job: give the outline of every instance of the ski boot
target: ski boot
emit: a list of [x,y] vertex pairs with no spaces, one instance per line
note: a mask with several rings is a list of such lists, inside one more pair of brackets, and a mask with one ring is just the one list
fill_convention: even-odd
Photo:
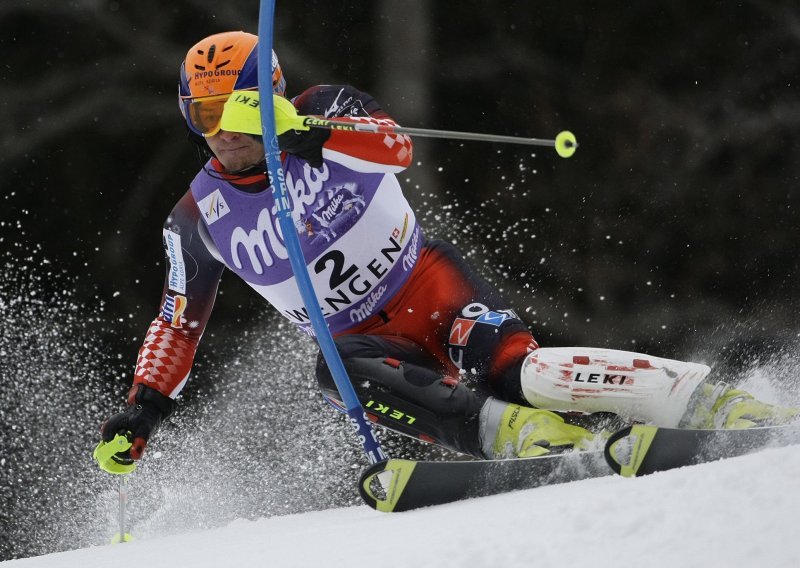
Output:
[[503,402],[490,397],[482,408],[480,415],[480,432],[483,452],[487,459],[501,459],[523,457],[535,457],[549,453],[550,449],[571,447],[584,450],[594,439],[594,435],[584,428],[565,423],[562,417],[552,412]]
[[686,414],[681,423],[682,427],[697,429],[742,429],[763,426],[770,426],[786,424],[800,416],[800,409],[769,404],[761,402],[745,391],[732,388],[729,384],[722,382],[714,384],[703,383],[697,390]]

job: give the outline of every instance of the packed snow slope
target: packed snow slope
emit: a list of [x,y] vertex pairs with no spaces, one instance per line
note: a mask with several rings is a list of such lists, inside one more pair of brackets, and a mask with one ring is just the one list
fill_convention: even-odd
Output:
[[204,568],[270,566],[282,568],[320,566],[328,568],[374,565],[422,568],[457,567],[589,566],[593,568],[626,566],[675,568],[744,566],[777,568],[800,566],[800,539],[797,520],[800,503],[800,445],[633,479],[608,477],[478,499],[404,513],[382,514],[363,506],[236,522],[224,528],[73,551],[2,563],[4,568],[84,568],[91,567]]

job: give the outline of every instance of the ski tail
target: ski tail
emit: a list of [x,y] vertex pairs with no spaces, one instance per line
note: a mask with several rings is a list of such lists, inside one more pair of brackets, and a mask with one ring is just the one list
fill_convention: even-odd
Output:
[[614,471],[622,476],[631,477],[748,454],[770,447],[800,443],[800,423],[783,426],[771,426],[742,429],[700,429],[696,430],[665,428],[643,425],[635,425],[623,429],[611,436],[607,442],[604,454],[607,462]]

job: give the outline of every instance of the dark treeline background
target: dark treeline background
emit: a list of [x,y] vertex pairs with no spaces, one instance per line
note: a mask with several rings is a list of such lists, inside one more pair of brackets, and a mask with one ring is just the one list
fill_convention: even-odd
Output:
[[[427,222],[429,234],[455,239],[512,298],[544,343],[652,347],[666,354],[701,343],[724,327],[747,324],[733,335],[768,340],[793,327],[797,280],[797,131],[799,122],[800,16],[793,1],[607,3],[376,1],[278,1],[276,46],[292,96],[315,83],[351,83],[375,95],[402,125],[550,138],[564,128],[575,132],[582,146],[572,160],[561,160],[550,151],[447,141],[419,141],[407,191]],[[142,331],[157,311],[163,268],[159,241],[161,222],[198,168],[176,105],[177,69],[188,47],[207,34],[232,29],[257,30],[257,2],[204,0],[151,2],[12,0],[0,6],[2,106],[3,217],[23,220],[25,242],[41,243],[45,255],[61,270],[74,274],[105,303],[110,320],[124,320],[123,348],[133,355]],[[223,289],[231,306],[253,301],[253,294],[230,278]],[[215,326],[243,317],[237,310],[217,309]]]
[[[275,44],[292,96],[317,83],[349,83],[373,94],[402,125],[541,137],[572,129],[581,145],[574,158],[564,161],[548,150],[440,140],[415,140],[415,165],[400,176],[429,236],[449,238],[508,296],[542,344],[608,346],[740,367],[761,357],[797,351],[799,130],[800,11],[795,0],[603,2],[498,2],[279,0]],[[0,185],[0,255],[2,259],[0,353],[0,560],[102,542],[110,524],[101,519],[115,488],[87,459],[101,419],[120,406],[146,328],[158,311],[164,272],[160,233],[163,220],[199,168],[176,102],[179,65],[189,47],[208,34],[235,29],[257,31],[257,1],[3,0],[0,4]],[[323,411],[311,377],[313,346],[287,333],[287,325],[238,279],[226,275],[195,369],[200,369],[156,447],[165,458],[144,460],[136,476],[137,533],[164,533],[158,519],[192,519],[186,526],[213,526],[231,519],[353,503],[352,480],[343,478],[360,454],[341,425]],[[182,497],[189,507],[207,505],[210,512],[193,516],[177,506]],[[317,501],[306,499],[314,483]]]

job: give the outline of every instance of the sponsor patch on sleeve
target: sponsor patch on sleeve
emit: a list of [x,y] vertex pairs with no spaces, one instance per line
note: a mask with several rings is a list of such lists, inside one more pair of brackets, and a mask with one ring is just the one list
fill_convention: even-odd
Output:
[[509,318],[507,314],[491,311],[489,311],[480,316],[477,320],[478,322],[495,326],[500,326],[505,320]]
[[186,270],[182,252],[181,239],[179,234],[167,229],[163,229],[163,234],[166,250],[170,265],[168,280],[168,288],[181,294],[185,294],[186,284]]
[[177,295],[173,296],[167,295],[165,298],[161,313],[162,317],[165,321],[170,322],[171,327],[176,328],[182,328],[182,318],[187,306],[187,298],[182,295]]
[[475,324],[475,321],[461,318],[456,318],[451,328],[449,340],[449,345],[460,346],[466,346],[468,339]]

